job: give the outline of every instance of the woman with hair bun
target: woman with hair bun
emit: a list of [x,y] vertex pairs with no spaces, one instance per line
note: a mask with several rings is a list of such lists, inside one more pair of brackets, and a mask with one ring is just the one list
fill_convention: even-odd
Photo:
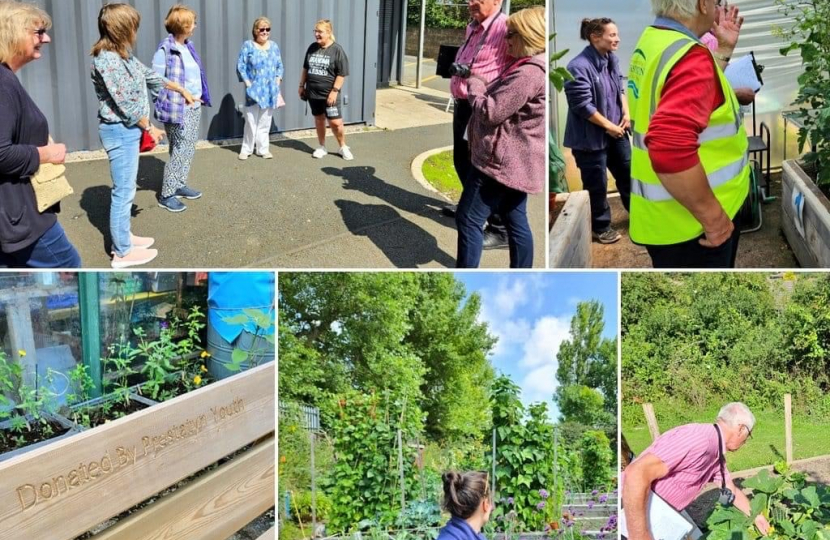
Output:
[[582,52],[569,63],[567,69],[575,78],[564,85],[569,107],[563,145],[570,148],[580,172],[584,190],[588,190],[590,198],[593,238],[600,243],[609,244],[618,241],[622,236],[611,227],[611,210],[607,200],[607,169],[613,173],[624,209],[628,210],[630,193],[631,148],[628,136],[630,129],[630,118],[619,60],[615,54],[620,42],[617,26],[610,18],[582,19],[580,37],[589,43]]
[[486,472],[472,471],[460,473],[452,470],[442,475],[444,495],[443,509],[451,514],[451,518],[440,531],[437,540],[484,540],[481,530],[488,521],[493,507],[489,486],[489,476]]

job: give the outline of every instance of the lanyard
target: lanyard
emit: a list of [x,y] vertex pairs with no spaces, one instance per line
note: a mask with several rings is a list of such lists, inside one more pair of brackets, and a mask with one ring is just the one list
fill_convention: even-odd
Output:
[[[495,18],[487,28],[478,44],[473,57],[470,63],[471,67],[475,62],[475,60],[483,47],[486,41],[488,35],[495,21]],[[471,33],[465,42],[458,54],[459,57],[466,48],[475,33]],[[499,15],[495,16],[498,17]]]
[[722,479],[721,482],[721,490],[726,489],[725,481],[724,458],[722,448],[722,438],[720,429],[717,424],[713,424],[716,430],[718,438],[718,447],[719,465]]

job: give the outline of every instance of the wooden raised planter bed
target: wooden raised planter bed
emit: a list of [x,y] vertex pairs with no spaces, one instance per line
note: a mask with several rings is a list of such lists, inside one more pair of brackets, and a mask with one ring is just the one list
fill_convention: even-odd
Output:
[[157,500],[93,537],[97,539],[225,539],[275,505],[274,431],[275,427],[274,363],[269,363],[130,415],[39,448],[0,463],[0,538],[27,538],[69,540],[116,516],[242,448],[253,446],[184,487]]
[[[802,267],[811,268],[830,268],[830,201],[820,190],[814,182],[794,160],[786,160],[782,166],[782,227],[788,242]],[[801,211],[799,216],[793,202],[794,193],[798,199]]]
[[564,205],[553,223],[549,233],[549,268],[588,268],[592,267],[591,246],[592,240],[591,233],[590,200],[587,190],[561,194],[556,194],[557,203],[564,200]]

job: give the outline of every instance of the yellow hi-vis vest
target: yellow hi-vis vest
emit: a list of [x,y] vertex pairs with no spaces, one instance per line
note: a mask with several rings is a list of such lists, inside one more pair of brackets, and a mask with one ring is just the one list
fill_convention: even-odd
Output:
[[[627,92],[633,135],[631,168],[630,236],[634,243],[652,245],[668,245],[688,241],[703,234],[703,227],[688,210],[672,197],[659,180],[652,166],[645,143],[650,121],[658,106],[665,81],[672,68],[697,42],[678,31],[648,27],[642,35],[632,56]],[[737,98],[722,70],[715,61],[715,67],[725,99],[725,103],[712,113],[707,127],[699,136],[699,158],[707,176],[710,188],[728,216],[734,218],[748,194],[750,174],[748,159],[748,139],[740,118]]]

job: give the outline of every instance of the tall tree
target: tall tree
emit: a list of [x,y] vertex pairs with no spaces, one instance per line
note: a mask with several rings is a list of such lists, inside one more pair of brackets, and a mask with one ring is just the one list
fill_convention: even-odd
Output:
[[313,404],[321,402],[321,398],[353,388],[366,392],[388,392],[418,400],[418,405],[426,414],[425,428],[428,434],[439,439],[478,435],[489,422],[488,391],[494,374],[486,355],[496,343],[484,324],[477,321],[481,300],[474,294],[468,297],[462,284],[449,274],[425,273],[327,273],[313,274],[283,273],[279,279],[280,335],[280,397]]

